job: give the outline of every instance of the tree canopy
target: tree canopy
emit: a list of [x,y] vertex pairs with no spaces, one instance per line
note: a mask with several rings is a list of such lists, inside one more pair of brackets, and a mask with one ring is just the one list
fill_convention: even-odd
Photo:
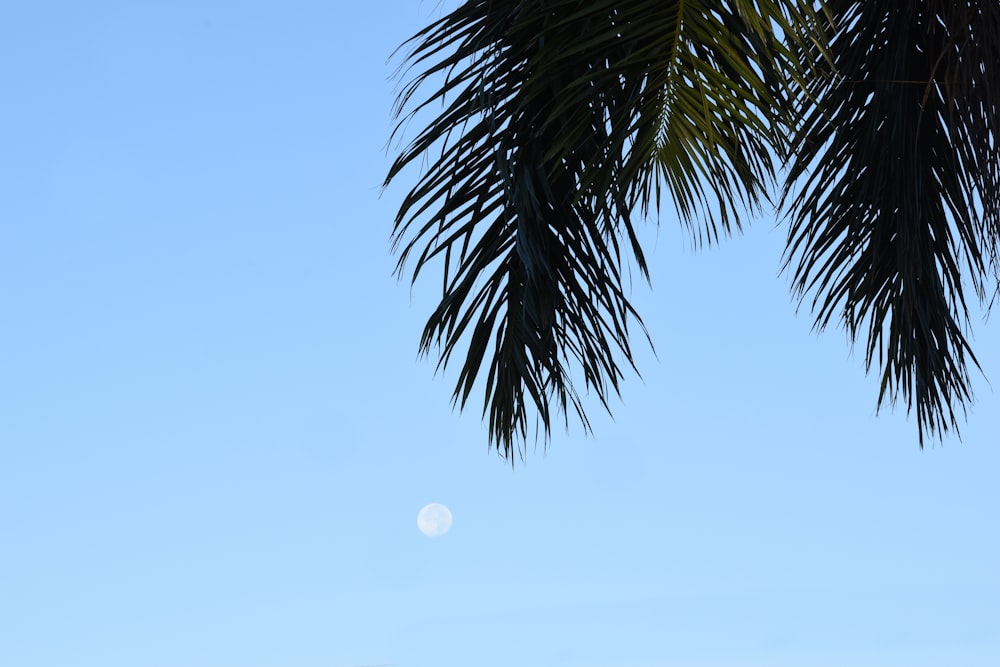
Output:
[[463,408],[481,382],[491,444],[511,457],[526,439],[532,408],[547,435],[555,418],[573,413],[589,428],[576,377],[608,408],[628,367],[634,367],[631,336],[645,330],[623,287],[628,266],[649,276],[635,221],[659,210],[665,193],[697,243],[714,243],[763,210],[776,211],[788,224],[785,264],[797,296],[811,307],[817,329],[836,322],[864,344],[866,364],[880,376],[879,406],[901,402],[916,412],[919,442],[958,428],[958,418],[972,399],[969,368],[979,366],[967,339],[970,321],[966,292],[986,303],[997,293],[1000,223],[1000,5],[993,0],[827,0],[468,0],[415,35],[407,44],[405,77],[395,110],[399,132],[411,118],[431,118],[394,159],[386,185],[415,161],[425,166],[399,207],[393,237],[400,271],[415,280],[427,266],[443,272],[442,297],[427,321],[419,346],[424,353],[439,349],[439,368],[460,361],[454,400]]

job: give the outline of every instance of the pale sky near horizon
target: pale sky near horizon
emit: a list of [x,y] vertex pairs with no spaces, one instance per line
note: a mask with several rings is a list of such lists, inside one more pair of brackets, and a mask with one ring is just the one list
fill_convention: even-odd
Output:
[[[874,415],[878,385],[837,329],[815,334],[806,308],[798,316],[779,268],[784,229],[764,216],[743,236],[695,253],[667,209],[643,230],[652,265],[652,290],[636,278],[633,295],[656,345],[656,357],[637,341],[642,377],[628,376],[611,420],[592,402],[593,436],[573,424],[512,468],[490,453],[476,409],[458,416],[449,405],[454,369],[434,378],[434,360],[417,359],[419,333],[440,284],[432,275],[412,288],[395,278],[388,240],[392,218],[412,173],[382,194],[397,45],[440,11],[433,2],[33,2],[7,6],[0,30],[0,439],[0,664],[21,667],[437,667],[992,666],[1000,652],[1000,445],[1000,397],[975,371],[977,402],[958,437],[919,450],[915,422],[900,408]],[[974,314],[974,348],[995,388],[1000,372],[998,327]],[[430,539],[417,531],[417,511],[432,501],[448,505],[455,520],[448,534]]]

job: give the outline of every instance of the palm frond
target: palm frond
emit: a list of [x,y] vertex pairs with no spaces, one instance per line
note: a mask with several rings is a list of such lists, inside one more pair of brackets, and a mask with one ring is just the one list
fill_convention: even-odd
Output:
[[798,0],[674,0],[469,0],[413,37],[407,64],[417,73],[401,92],[395,109],[401,125],[440,104],[442,109],[397,157],[386,178],[387,185],[413,162],[428,162],[418,181],[401,203],[394,230],[400,273],[413,260],[412,280],[435,261],[444,265],[443,295],[422,332],[421,351],[440,347],[439,369],[465,350],[453,400],[464,408],[478,380],[485,384],[484,415],[488,415],[491,442],[508,458],[527,437],[528,408],[533,405],[547,435],[554,415],[574,411],[588,428],[583,402],[570,377],[577,372],[606,408],[624,375],[618,358],[634,369],[629,327],[643,324],[626,295],[625,272],[633,262],[644,277],[648,272],[633,218],[658,206],[663,180],[686,222],[702,219],[709,240],[732,228],[733,207],[759,205],[774,174],[772,160],[791,101],[788,85],[805,77],[796,67],[797,50],[784,44],[813,34],[804,27],[815,23],[811,3]]
[[866,365],[879,367],[881,378],[878,406],[904,399],[909,410],[915,407],[921,447],[926,433],[940,435],[958,425],[956,412],[964,412],[972,398],[968,365],[979,366],[966,338],[969,317],[963,275],[981,299],[986,295],[990,264],[995,271],[1000,222],[1000,5],[994,1],[908,0],[889,2],[835,0],[828,3],[832,25],[828,50],[833,66],[826,76],[814,78],[800,103],[810,109],[792,136],[789,184],[785,192],[790,222],[786,266],[792,267],[794,287],[803,299],[810,292],[818,328],[840,319],[853,340],[865,336]]
[[[665,182],[681,219],[690,226],[696,240],[718,241],[720,230],[727,234],[741,227],[740,213],[759,210],[775,182],[775,156],[786,154],[786,135],[795,118],[794,103],[815,65],[805,57],[813,46],[820,57],[824,52],[823,24],[812,3],[697,0],[681,2],[664,84],[664,100],[657,158],[658,176]],[[692,223],[699,219],[704,223],[700,228]]]

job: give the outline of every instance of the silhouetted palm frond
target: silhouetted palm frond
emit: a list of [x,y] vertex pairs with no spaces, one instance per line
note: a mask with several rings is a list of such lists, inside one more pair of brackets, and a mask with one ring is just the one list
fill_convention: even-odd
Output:
[[865,337],[868,368],[877,365],[881,373],[880,406],[903,396],[909,409],[915,405],[921,446],[926,432],[940,434],[957,426],[956,410],[963,411],[971,396],[967,363],[979,366],[966,338],[968,315],[963,276],[981,299],[987,294],[990,264],[995,272],[1000,218],[1000,4],[995,1],[901,0],[892,2],[833,0],[828,4],[835,27],[828,48],[834,69],[812,81],[800,103],[808,112],[792,139],[788,190],[790,217],[787,258],[799,294],[811,293],[818,328],[838,318],[853,338]]
[[617,0],[469,0],[415,36],[407,63],[419,73],[400,93],[396,113],[403,121],[439,103],[444,108],[396,158],[386,184],[415,160],[429,163],[399,208],[394,239],[400,251],[399,270],[412,258],[413,279],[434,260],[444,263],[443,297],[425,326],[420,349],[441,348],[440,367],[465,351],[454,397],[463,408],[483,370],[491,443],[509,457],[527,435],[528,407],[534,405],[547,436],[554,413],[574,410],[587,427],[587,418],[570,374],[578,371],[606,408],[622,377],[618,356],[634,367],[628,326],[642,323],[625,293],[622,274],[633,260],[644,276],[647,266],[636,238],[633,216],[658,205],[662,181],[697,237],[712,239],[736,226],[734,207],[756,207],[767,194],[791,105],[787,86],[804,77],[788,40],[814,34],[812,3],[793,1]]

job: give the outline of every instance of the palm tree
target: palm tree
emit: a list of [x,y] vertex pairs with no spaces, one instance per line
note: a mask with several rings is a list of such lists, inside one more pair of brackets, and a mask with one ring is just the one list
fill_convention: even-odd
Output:
[[464,408],[477,382],[483,382],[491,443],[507,458],[519,450],[528,434],[529,409],[534,409],[547,437],[554,418],[574,413],[590,428],[573,375],[607,407],[624,374],[619,360],[634,368],[630,334],[645,331],[622,286],[631,265],[649,277],[634,219],[657,212],[666,193],[698,243],[710,243],[740,228],[743,216],[775,203],[789,224],[785,265],[799,299],[808,300],[818,329],[837,321],[865,345],[867,367],[881,373],[880,406],[900,400],[916,412],[919,440],[952,430],[971,399],[969,367],[979,365],[968,343],[967,288],[983,302],[995,294],[1000,216],[1000,3],[988,0],[468,0],[411,38],[405,71],[412,74],[394,108],[401,127],[414,118],[427,124],[392,163],[386,185],[417,160],[426,166],[399,208],[393,234],[402,273],[412,261],[412,280],[433,263],[443,267],[443,293],[423,332],[421,350],[440,349],[439,368],[461,359],[453,400]]

